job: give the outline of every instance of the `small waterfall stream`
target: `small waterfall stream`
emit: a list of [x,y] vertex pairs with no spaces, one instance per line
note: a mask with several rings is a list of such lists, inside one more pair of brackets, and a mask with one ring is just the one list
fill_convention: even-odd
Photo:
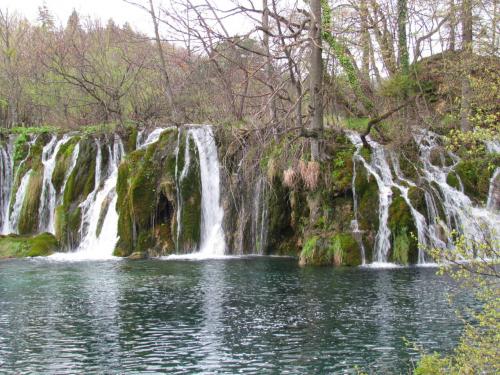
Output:
[[40,232],[46,232],[55,233],[54,224],[54,216],[57,198],[55,189],[52,182],[52,177],[56,161],[56,157],[61,147],[72,138],[68,135],[64,135],[56,144],[57,137],[53,137],[49,143],[43,148],[42,155],[42,162],[44,166],[40,210],[39,208],[39,228]]
[[11,136],[5,144],[0,146],[0,234],[5,234],[9,232],[10,225],[9,222],[9,212],[14,174],[13,168],[14,168],[12,155],[13,137]]
[[[403,176],[400,170],[398,158],[393,152],[389,152],[389,159],[387,156],[388,151],[382,146],[370,139],[370,144],[372,147],[371,162],[369,163],[361,156],[360,151],[363,145],[359,136],[351,133],[350,138],[357,148],[354,158],[361,162],[370,175],[374,177],[377,183],[379,190],[379,227],[375,241],[374,256],[374,264],[384,264],[388,262],[388,256],[391,246],[390,238],[391,233],[387,224],[389,216],[389,208],[392,202],[393,189],[396,189],[404,200],[410,210],[417,232],[417,237],[419,245],[418,258],[418,264],[423,264],[426,262],[424,249],[430,245],[434,246],[438,246],[440,242],[433,232],[428,232],[428,225],[426,219],[422,213],[415,209],[409,197],[409,189],[417,185]],[[359,232],[357,225],[353,228],[353,232]],[[355,218],[357,218],[357,208],[355,205]],[[391,168],[391,164],[394,171],[394,177]]]
[[[447,179],[448,174],[452,172],[459,160],[455,155],[449,154],[455,163],[449,167],[443,167],[434,165],[431,161],[431,152],[439,147],[439,136],[431,132],[421,133],[416,135],[416,140],[420,150],[420,158],[423,165],[424,179],[431,185],[437,186],[438,191],[435,191],[442,199],[440,203],[446,218],[446,223],[440,220],[436,207],[432,209],[432,221],[440,224],[445,230],[448,237],[450,236],[453,230],[456,230],[468,239],[476,241],[500,241],[500,217],[499,213],[484,207],[475,206],[467,195],[464,194],[463,189],[458,190],[448,184]],[[451,239],[448,238],[448,246],[452,246]],[[494,147],[490,151],[495,152]],[[496,180],[492,178],[492,183]],[[429,196],[428,201],[432,200]],[[493,189],[490,185],[490,191]]]
[[117,231],[118,225],[118,214],[116,210],[117,195],[116,192],[116,186],[118,175],[118,168],[124,153],[124,148],[120,138],[115,137],[113,144],[113,148],[109,147],[109,166],[103,175],[102,162],[102,145],[100,141],[96,139],[97,152],[96,159],[95,188],[81,205],[82,209],[82,224],[80,230],[81,240],[79,245],[75,252],[54,254],[52,257],[56,259],[79,260],[104,259],[113,258],[113,254],[114,248],[118,239]]
[[199,255],[204,257],[219,256],[223,256],[225,252],[225,239],[222,226],[224,213],[220,203],[220,173],[217,149],[211,126],[202,126],[200,127],[193,127],[189,131],[194,140],[198,150],[200,161],[200,168],[202,191],[201,241]]

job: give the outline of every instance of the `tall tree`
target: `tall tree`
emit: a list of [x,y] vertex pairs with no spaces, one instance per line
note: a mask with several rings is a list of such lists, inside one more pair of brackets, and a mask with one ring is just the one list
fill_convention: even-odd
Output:
[[397,18],[398,28],[398,49],[400,70],[404,75],[408,75],[409,71],[409,58],[408,47],[407,34],[406,30],[408,19],[408,5],[407,0],[398,0],[398,14]]
[[312,139],[311,144],[311,156],[312,160],[319,160],[320,156],[320,141],[323,131],[323,104],[322,100],[323,90],[322,91],[323,75],[322,44],[321,25],[321,0],[310,0],[311,22],[309,31],[310,35],[310,43],[311,47],[309,79],[310,81],[310,98],[309,111],[311,119],[311,127],[315,135]]
[[462,51],[463,55],[462,62],[463,66],[462,83],[461,108],[461,120],[460,122],[462,131],[466,131],[470,130],[471,98],[471,90],[470,75],[472,60],[473,27],[473,19],[472,0],[462,0],[461,18],[462,30]]

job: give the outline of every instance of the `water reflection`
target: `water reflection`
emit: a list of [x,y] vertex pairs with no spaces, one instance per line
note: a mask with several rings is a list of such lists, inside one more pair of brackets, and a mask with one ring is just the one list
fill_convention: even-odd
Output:
[[404,338],[433,350],[448,351],[454,346],[460,333],[460,323],[445,298],[451,283],[434,275],[434,270],[416,268],[382,270],[362,269],[298,268],[293,260],[263,258],[193,261],[88,262],[0,261],[0,372],[43,373],[221,373],[325,373],[342,372],[355,367],[388,374],[406,372],[417,353],[405,345]]

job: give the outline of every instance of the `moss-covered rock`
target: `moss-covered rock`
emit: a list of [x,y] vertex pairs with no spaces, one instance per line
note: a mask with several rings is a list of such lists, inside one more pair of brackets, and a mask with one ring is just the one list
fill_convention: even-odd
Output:
[[177,145],[178,134],[176,128],[164,132],[158,141],[144,149],[134,151],[125,158],[119,168],[117,186],[117,209],[119,213],[118,231],[119,239],[114,254],[118,256],[128,256],[134,252],[144,252],[151,256],[168,254],[175,251],[175,244],[173,236],[176,226],[175,218],[176,206],[176,189],[175,176],[176,156],[175,152]]
[[[11,210],[15,202],[16,194],[22,179],[29,171],[35,171],[38,176],[40,169],[43,176],[43,165],[41,160],[42,156],[43,148],[47,140],[47,136],[38,136],[29,144],[29,137],[22,134],[17,138],[14,153],[14,179],[12,189],[10,205]],[[23,150],[22,156],[17,155],[16,147]],[[17,143],[19,139],[22,139],[24,143],[22,145]]]
[[27,257],[45,256],[50,255],[58,249],[58,243],[55,237],[49,233],[43,233],[32,237],[28,236],[11,235],[5,236],[0,236],[0,258]]
[[[279,178],[275,177],[272,182],[270,191],[268,195],[268,239],[265,253],[268,254],[292,255],[296,254],[297,248],[295,244],[295,238],[296,234],[292,225],[292,210],[289,190],[284,186]],[[295,199],[295,210],[301,211],[307,206],[302,199]]]
[[402,196],[396,196],[393,200],[391,205],[389,208],[389,218],[388,225],[391,232],[391,251],[389,257],[392,262],[403,264],[416,263],[418,260],[418,247],[417,232],[411,211]]
[[[95,139],[91,136],[85,136],[80,139],[79,144],[79,151],[75,166],[68,177],[63,194],[62,204],[56,210],[56,237],[64,249],[71,249],[76,247],[80,240],[81,212],[80,205],[95,188],[96,159],[97,147]],[[68,154],[71,159],[71,154],[67,148],[66,157],[66,161]]]
[[186,161],[184,159],[186,143],[185,139],[186,135],[184,133],[179,146],[178,171],[185,171],[184,176],[179,183],[179,190],[180,210],[181,208],[180,216],[178,244],[178,251],[185,253],[191,252],[197,249],[200,241],[201,215],[201,195],[202,191],[199,158],[198,151],[193,139],[190,136],[187,143],[189,156],[189,163],[187,169],[184,170]]
[[39,225],[39,215],[38,215],[40,204],[43,181],[43,167],[41,168],[33,169],[31,173],[19,217],[18,230],[21,235],[31,235],[37,232]]
[[72,156],[75,148],[79,141],[81,137],[76,136],[73,137],[67,142],[61,146],[56,156],[56,160],[52,176],[52,183],[57,193],[61,191],[65,178],[71,165]]
[[476,202],[482,204],[486,202],[489,190],[489,185],[490,179],[493,173],[493,168],[489,168],[489,161],[487,157],[483,159],[478,159],[462,160],[455,168],[456,173],[461,179],[464,190],[464,192]]
[[353,266],[361,265],[361,257],[358,244],[350,233],[340,233],[329,238],[325,238],[315,235],[306,240],[300,254],[299,263],[301,265],[308,265],[321,266],[334,265],[338,266],[342,265]]

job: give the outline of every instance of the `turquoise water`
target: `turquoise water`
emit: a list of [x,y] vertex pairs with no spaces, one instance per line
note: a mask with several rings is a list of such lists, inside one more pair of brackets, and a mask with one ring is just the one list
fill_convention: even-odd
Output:
[[455,345],[460,334],[461,326],[446,298],[452,282],[435,275],[435,269],[421,268],[379,269],[344,268],[298,268],[296,260],[277,258],[242,258],[236,259],[197,261],[146,261],[56,262],[45,259],[0,261],[0,372],[63,374],[88,373],[340,373],[356,368],[384,374],[407,372],[418,355],[404,340],[441,352],[447,352]]

